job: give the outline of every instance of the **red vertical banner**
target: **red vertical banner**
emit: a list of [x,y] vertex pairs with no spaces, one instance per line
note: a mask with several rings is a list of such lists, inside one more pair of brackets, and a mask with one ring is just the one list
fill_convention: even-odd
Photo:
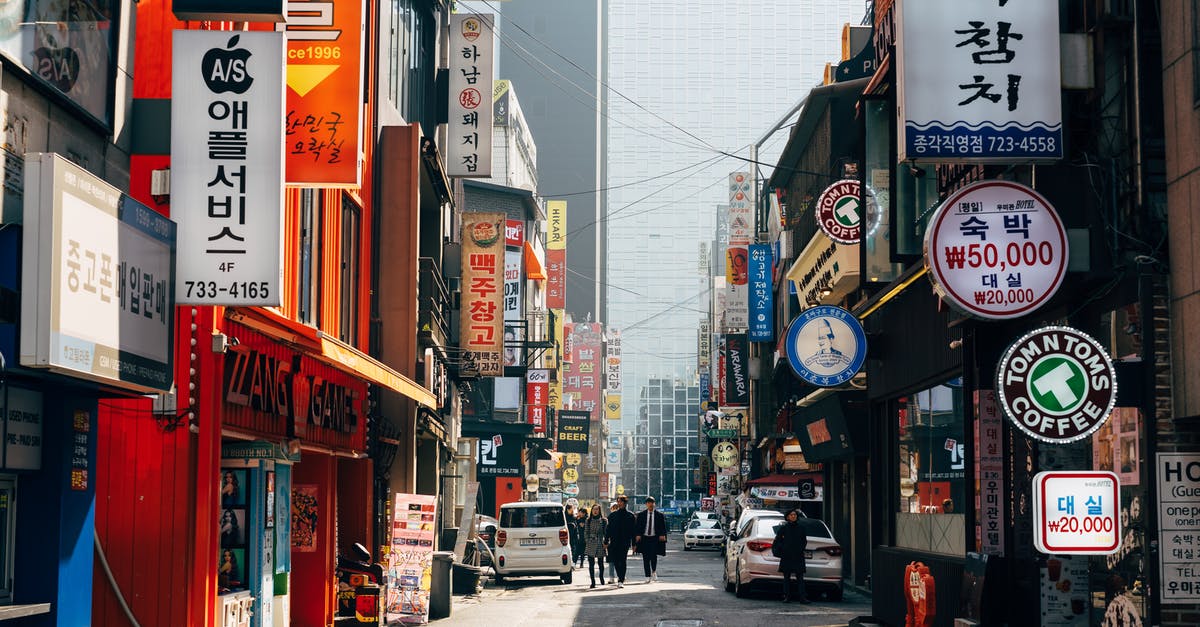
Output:
[[498,377],[503,375],[502,353],[503,343],[503,270],[504,248],[503,244],[504,214],[498,213],[463,213],[462,234],[463,279],[460,342],[469,365],[464,368],[471,370],[477,368],[478,375],[484,377]]
[[288,22],[277,27],[287,34],[287,93],[285,127],[285,179],[288,185],[360,187],[360,139],[362,135],[362,34],[365,21],[362,0],[329,0],[321,2],[288,2]]
[[546,304],[549,309],[565,309],[565,250],[548,249],[546,253],[546,273],[547,277],[546,290]]
[[726,342],[724,337],[722,336],[719,342],[718,357],[718,375],[714,384],[716,401],[719,407],[726,405],[726,391],[725,387],[726,377]]
[[533,434],[538,435],[545,435],[547,431],[546,417],[549,392],[549,370],[538,369],[527,371],[526,394],[526,408],[527,422],[533,426]]

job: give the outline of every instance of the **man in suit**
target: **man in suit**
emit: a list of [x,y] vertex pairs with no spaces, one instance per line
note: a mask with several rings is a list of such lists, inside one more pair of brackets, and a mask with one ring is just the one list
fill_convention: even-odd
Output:
[[635,534],[635,517],[626,507],[628,498],[624,495],[619,495],[617,509],[608,515],[608,522],[606,534],[606,542],[609,561],[615,570],[619,588],[623,588],[626,574],[628,553]]
[[658,556],[665,555],[665,550],[667,538],[667,526],[665,516],[655,509],[655,499],[649,495],[645,501],[646,509],[638,513],[635,522],[635,541],[637,548],[643,559],[643,566],[647,583],[657,580],[656,568]]

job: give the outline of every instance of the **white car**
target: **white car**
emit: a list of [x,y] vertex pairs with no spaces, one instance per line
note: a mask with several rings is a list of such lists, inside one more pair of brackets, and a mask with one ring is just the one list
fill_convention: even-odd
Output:
[[[784,523],[782,516],[760,516],[747,519],[734,537],[729,540],[723,577],[726,590],[734,592],[739,597],[744,597],[751,587],[765,584],[782,585],[782,574],[778,572],[779,560],[771,552],[777,526]],[[806,594],[810,595],[819,591],[825,592],[830,601],[840,601],[843,597],[842,568],[842,549],[822,520],[802,518],[798,521],[806,533],[806,571],[804,575]]]
[[706,511],[696,511],[691,514],[690,521],[701,520],[719,520],[719,516],[716,512]]
[[688,551],[694,548],[699,548],[703,547],[720,549],[725,541],[725,533],[721,526],[719,521],[715,519],[691,520],[684,534],[684,550]]
[[499,524],[495,536],[495,578],[497,584],[503,583],[505,578],[515,576],[550,575],[559,577],[564,584],[572,583],[572,558],[564,507],[560,504],[541,502],[516,502],[501,505]]

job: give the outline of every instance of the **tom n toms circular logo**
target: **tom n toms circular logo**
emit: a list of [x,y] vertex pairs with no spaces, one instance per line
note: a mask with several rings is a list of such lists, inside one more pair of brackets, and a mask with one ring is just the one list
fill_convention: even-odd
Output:
[[810,384],[823,387],[830,387],[842,384],[854,376],[862,366],[867,352],[866,336],[859,321],[848,311],[839,307],[824,305],[805,310],[789,325],[785,345],[788,361],[796,375]]
[[832,184],[823,191],[817,202],[816,216],[819,226],[826,235],[835,242],[848,245],[860,243],[862,229],[862,211],[860,195],[861,186],[859,180],[843,179]]
[[1071,327],[1055,326],[1040,329],[1023,336],[1006,350],[997,369],[997,385],[999,401],[1004,412],[1015,425],[1031,437],[1048,443],[1069,443],[1089,436],[1103,425],[1112,411],[1116,397],[1116,372],[1107,352],[1094,338]]

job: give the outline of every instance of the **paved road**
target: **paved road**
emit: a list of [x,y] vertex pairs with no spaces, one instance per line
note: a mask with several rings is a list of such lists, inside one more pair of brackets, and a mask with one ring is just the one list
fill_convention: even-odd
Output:
[[660,557],[657,583],[644,584],[641,559],[635,556],[630,558],[626,587],[618,590],[613,584],[590,590],[587,568],[575,570],[573,584],[565,585],[552,578],[525,578],[506,581],[504,586],[497,588],[490,576],[481,596],[454,596],[451,617],[431,623],[436,625],[504,627],[523,625],[548,626],[640,626],[679,627],[789,624],[807,626],[846,625],[852,617],[870,614],[870,601],[848,590],[842,602],[831,602],[821,599],[807,605],[780,603],[778,591],[763,591],[741,600],[723,590],[721,575],[722,556],[713,551],[681,551],[681,537],[672,535],[666,557]]

